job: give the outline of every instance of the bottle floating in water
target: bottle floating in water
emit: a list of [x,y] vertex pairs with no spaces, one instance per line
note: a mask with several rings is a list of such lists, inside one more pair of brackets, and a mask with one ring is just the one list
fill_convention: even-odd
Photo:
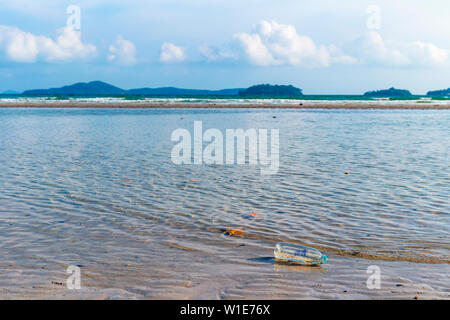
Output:
[[328,262],[328,256],[324,255],[317,249],[299,245],[295,244],[281,242],[276,244],[274,251],[275,260],[276,259],[281,261],[298,263],[304,265],[317,265],[324,264]]

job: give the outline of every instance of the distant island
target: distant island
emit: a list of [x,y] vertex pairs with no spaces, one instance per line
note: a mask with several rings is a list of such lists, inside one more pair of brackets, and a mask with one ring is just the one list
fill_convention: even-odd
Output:
[[21,93],[26,96],[49,96],[58,95],[81,96],[96,96],[100,95],[107,96],[130,96],[153,95],[175,96],[192,95],[237,95],[242,88],[231,89],[215,90],[182,89],[173,87],[153,88],[144,88],[125,90],[101,81],[93,81],[86,83],[82,82],[58,88],[27,90]]
[[450,97],[450,88],[446,89],[433,91],[429,91],[427,94],[427,96],[434,97]]
[[152,88],[141,88],[125,90],[101,81],[94,81],[85,83],[83,82],[57,88],[26,90],[22,94],[26,96],[51,96],[58,95],[81,96],[96,96],[100,95],[107,96],[192,96],[200,95],[217,96],[231,96],[236,95],[250,97],[296,97],[303,96],[302,90],[291,85],[277,85],[263,84],[250,87],[246,89],[240,88],[216,90],[184,89],[172,87]]
[[[186,89],[173,87],[147,88],[124,89],[101,81],[92,81],[90,82],[81,82],[56,88],[27,90],[21,93],[11,90],[0,93],[2,95],[44,96],[120,96],[124,97],[141,96],[237,96],[249,98],[256,97],[292,98],[304,96],[302,89],[289,85],[281,85],[261,84],[252,86],[248,88],[237,88],[214,90],[192,89]],[[404,98],[413,97],[413,95],[409,90],[392,88],[391,89],[364,92],[363,96],[369,98]],[[433,97],[450,97],[450,88],[441,90],[429,91],[426,96]]]
[[251,96],[255,97],[259,96],[282,97],[298,97],[303,96],[302,90],[291,85],[276,85],[262,84],[258,85],[252,86],[244,90],[239,91],[239,96],[251,97]]
[[93,81],[88,83],[82,83],[82,82],[71,85],[65,86],[58,88],[42,89],[28,90],[21,93],[24,95],[36,96],[43,95],[41,96],[54,95],[78,95],[82,96],[97,95],[123,95],[127,91],[117,87],[106,83],[101,81]]
[[412,95],[410,91],[401,89],[396,89],[393,87],[391,88],[386,90],[382,90],[365,92],[364,95],[366,97],[411,97]]

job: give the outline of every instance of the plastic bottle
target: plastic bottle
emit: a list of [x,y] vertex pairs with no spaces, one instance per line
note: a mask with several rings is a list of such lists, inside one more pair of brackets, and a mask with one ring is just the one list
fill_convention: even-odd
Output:
[[275,260],[276,259],[281,261],[298,263],[304,265],[317,265],[324,264],[328,262],[328,256],[324,255],[317,249],[299,245],[295,244],[281,242],[276,244],[274,251]]

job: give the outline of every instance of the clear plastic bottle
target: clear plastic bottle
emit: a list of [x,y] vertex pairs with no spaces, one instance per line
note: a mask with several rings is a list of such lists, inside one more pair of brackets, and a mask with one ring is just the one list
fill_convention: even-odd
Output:
[[276,244],[274,251],[275,260],[276,259],[281,261],[298,263],[304,265],[317,265],[324,264],[328,262],[328,256],[324,255],[317,249],[299,245],[295,244],[281,242]]

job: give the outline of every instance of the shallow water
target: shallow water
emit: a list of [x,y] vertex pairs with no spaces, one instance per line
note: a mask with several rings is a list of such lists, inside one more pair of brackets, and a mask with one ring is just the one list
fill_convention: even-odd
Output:
[[145,104],[160,104],[164,105],[191,104],[245,105],[249,104],[256,105],[297,105],[300,103],[307,105],[321,105],[325,104],[346,105],[353,105],[360,106],[369,103],[373,105],[388,106],[404,106],[421,104],[425,107],[432,105],[435,106],[450,106],[450,97],[440,97],[414,96],[407,98],[371,98],[359,95],[307,95],[296,98],[251,98],[235,96],[181,96],[177,97],[171,96],[150,96],[96,97],[90,96],[86,97],[60,96],[40,96],[0,95],[0,104],[21,104],[44,103],[50,106],[81,103],[110,104],[136,105]]
[[[88,268],[89,279],[114,280],[114,288],[130,288],[136,292],[145,285],[144,274],[152,284],[152,297],[159,297],[158,282],[165,282],[160,291],[167,290],[168,282],[176,286],[188,278],[209,279],[227,266],[251,272],[253,264],[270,255],[275,243],[281,240],[311,245],[331,255],[378,260],[403,260],[418,263],[444,263],[447,267],[450,260],[450,171],[450,112],[445,110],[310,110],[126,109],[17,109],[0,109],[0,268],[21,272],[48,272],[71,264]],[[280,167],[277,175],[261,176],[258,168],[247,165],[176,165],[171,162],[171,132],[180,127],[192,131],[195,120],[202,121],[204,129],[275,128],[280,131]],[[231,228],[244,230],[244,234],[228,237],[222,232]]]

